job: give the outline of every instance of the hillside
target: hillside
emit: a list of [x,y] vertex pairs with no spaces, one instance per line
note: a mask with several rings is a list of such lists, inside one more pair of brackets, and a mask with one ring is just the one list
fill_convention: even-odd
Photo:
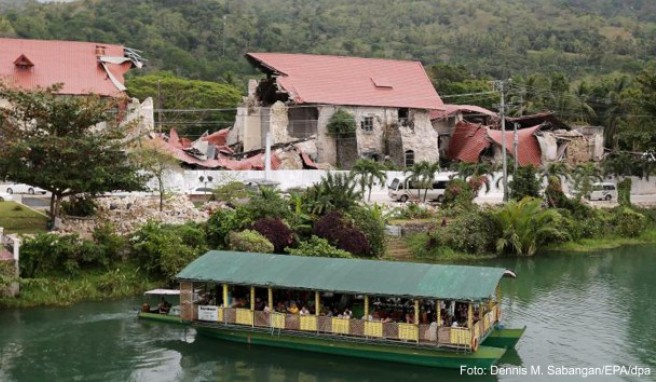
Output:
[[[70,3],[39,3],[22,1],[19,9],[5,10],[0,18],[0,35],[27,38],[84,40],[120,43],[143,51],[151,69],[169,70],[183,77],[231,82],[252,71],[242,56],[246,51],[273,51],[349,55],[421,60],[427,66],[442,62],[461,64],[476,75],[495,78],[560,71],[574,79],[617,71],[633,74],[642,68],[645,62],[653,59],[656,48],[656,2],[639,0],[499,0],[482,2],[475,0],[411,0],[400,2],[392,0],[215,0],[82,0]],[[19,3],[14,0],[0,0],[0,10],[3,3]]]

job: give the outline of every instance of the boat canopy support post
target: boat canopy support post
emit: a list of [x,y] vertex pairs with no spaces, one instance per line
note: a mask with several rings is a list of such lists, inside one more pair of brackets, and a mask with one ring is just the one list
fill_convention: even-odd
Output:
[[268,290],[268,303],[269,311],[272,312],[273,312],[273,291],[271,287],[269,287]]
[[415,300],[414,301],[414,324],[417,325],[419,324],[419,300],[417,299]]
[[319,316],[321,307],[320,295],[319,291],[315,291],[315,316]]
[[250,288],[250,310],[252,313],[255,309],[255,288],[256,287],[252,286]]
[[467,322],[467,326],[471,331],[473,328],[473,303],[471,302],[468,303]]
[[223,307],[225,308],[229,308],[228,301],[228,284],[224,283],[223,285],[222,283]]
[[369,297],[370,296],[366,295],[364,297],[364,312],[365,320],[368,320],[369,314]]
[[438,298],[436,301],[437,323],[437,327],[439,328],[441,325],[441,302]]

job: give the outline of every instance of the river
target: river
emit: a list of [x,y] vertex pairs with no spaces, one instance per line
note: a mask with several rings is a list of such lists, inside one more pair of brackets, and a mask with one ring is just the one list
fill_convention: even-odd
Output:
[[[141,302],[139,298],[118,301],[83,303],[63,308],[38,308],[0,311],[0,381],[284,381],[305,382],[334,381],[477,381],[622,380],[633,381],[656,380],[656,307],[654,296],[656,292],[656,246],[642,246],[603,251],[592,254],[562,255],[541,255],[531,259],[504,259],[492,261],[487,264],[507,267],[518,273],[518,279],[502,281],[504,321],[508,327],[528,326],[515,351],[510,351],[501,361],[502,366],[531,367],[541,366],[542,376],[503,375],[476,377],[461,376],[459,371],[434,369],[227,343],[198,336],[193,329],[171,325],[138,321],[134,313]],[[601,367],[605,365],[635,365],[652,368],[652,376],[640,378],[622,375],[584,378],[580,376],[558,377],[548,376],[548,365],[572,367]]]

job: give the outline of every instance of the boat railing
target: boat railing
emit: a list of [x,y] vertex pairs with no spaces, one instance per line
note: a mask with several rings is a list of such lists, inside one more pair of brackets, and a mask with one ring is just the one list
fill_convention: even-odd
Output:
[[437,323],[427,324],[398,323],[325,316],[291,314],[274,312],[255,311],[245,308],[227,308],[215,306],[198,306],[197,316],[199,321],[230,325],[235,325],[286,330],[338,336],[356,337],[377,340],[390,340],[466,350],[472,350],[485,334],[493,328],[493,324],[496,313],[495,308],[484,315],[483,320],[477,322],[472,328],[448,327],[438,327]]

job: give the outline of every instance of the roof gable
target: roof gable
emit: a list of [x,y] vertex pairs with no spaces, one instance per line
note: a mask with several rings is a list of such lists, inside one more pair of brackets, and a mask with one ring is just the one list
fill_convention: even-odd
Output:
[[[117,45],[98,44],[92,42],[54,41],[0,38],[0,81],[11,87],[29,90],[48,87],[61,82],[63,86],[58,92],[59,94],[76,95],[97,94],[103,96],[119,96],[124,94],[124,75],[134,64],[128,59],[120,60],[125,57],[124,47]],[[32,70],[15,70],[18,68],[29,68]]]
[[278,85],[288,93],[297,104],[305,103],[338,105],[428,109],[442,109],[443,104],[420,62],[355,57],[273,53],[249,53],[245,56],[253,64],[268,74],[276,76]]

